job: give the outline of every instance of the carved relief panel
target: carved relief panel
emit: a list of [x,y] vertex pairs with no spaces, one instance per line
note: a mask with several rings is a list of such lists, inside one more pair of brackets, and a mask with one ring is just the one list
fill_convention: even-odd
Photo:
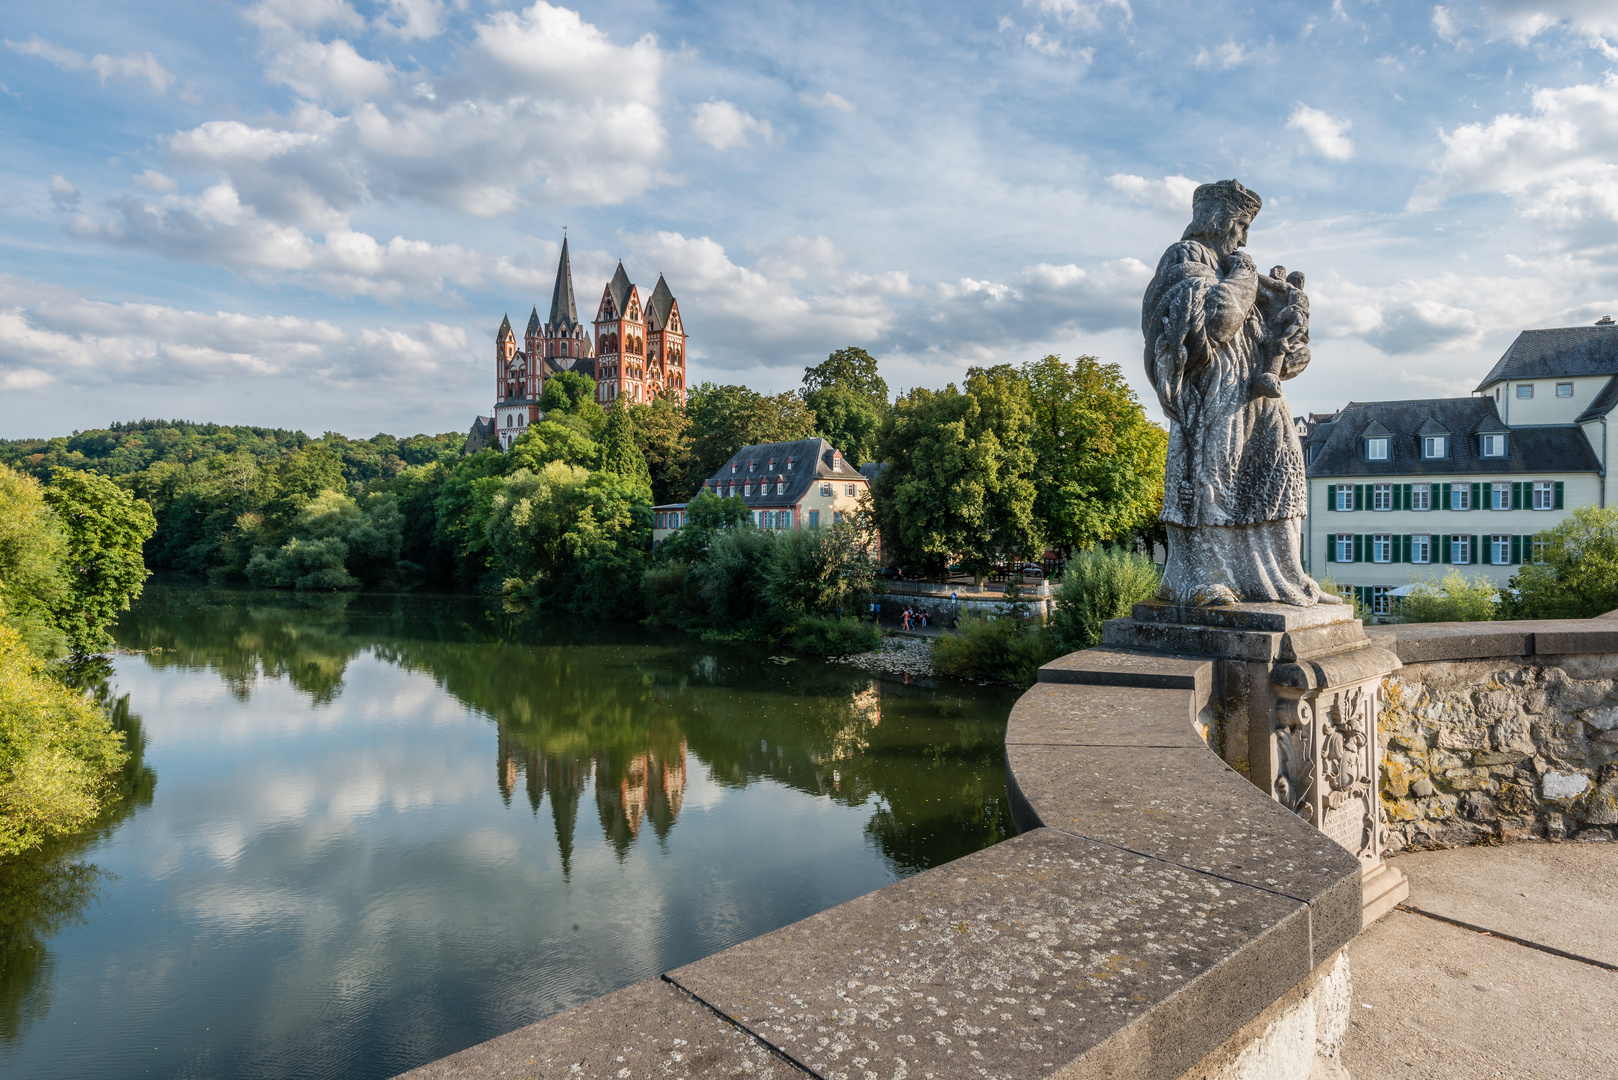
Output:
[[1297,696],[1278,687],[1274,729],[1275,751],[1271,789],[1276,799],[1328,835],[1371,867],[1380,862],[1384,816],[1377,793],[1377,749],[1376,713],[1381,691],[1381,678],[1357,684],[1322,689]]

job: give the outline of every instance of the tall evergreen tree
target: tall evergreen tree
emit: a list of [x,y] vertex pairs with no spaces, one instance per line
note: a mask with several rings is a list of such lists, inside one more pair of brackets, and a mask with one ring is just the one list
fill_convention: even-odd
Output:
[[627,408],[627,398],[617,398],[608,414],[601,444],[601,469],[642,485],[650,492],[651,488],[650,471],[645,457],[636,444],[634,422]]

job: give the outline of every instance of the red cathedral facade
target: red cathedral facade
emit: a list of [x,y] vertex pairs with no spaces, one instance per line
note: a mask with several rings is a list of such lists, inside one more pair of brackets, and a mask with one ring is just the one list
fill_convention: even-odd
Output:
[[532,311],[520,346],[507,315],[496,333],[496,398],[491,417],[477,417],[467,444],[467,453],[490,445],[506,451],[528,425],[541,419],[539,403],[547,377],[562,371],[576,371],[597,381],[597,401],[606,407],[620,397],[642,404],[664,395],[683,407],[686,399],[686,337],[678,304],[662,275],[645,302],[620,262],[611,281],[605,286],[591,332],[581,320],[575,302],[568,246],[564,237],[548,320],[541,324],[536,305]]

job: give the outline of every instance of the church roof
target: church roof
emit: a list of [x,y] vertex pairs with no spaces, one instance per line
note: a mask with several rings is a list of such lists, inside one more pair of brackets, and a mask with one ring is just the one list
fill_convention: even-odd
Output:
[[669,315],[675,299],[662,274],[660,274],[647,306],[654,319],[650,320],[656,327],[661,328],[667,325]]
[[571,326],[580,324],[575,302],[567,238],[564,236],[553,294],[548,324],[553,327],[565,324]]
[[540,324],[537,313],[537,307],[531,311],[531,316],[526,329],[527,336],[535,336],[540,328]]
[[508,315],[503,316],[501,325],[497,332],[497,341],[508,337],[514,337]]
[[[1307,470],[1310,477],[1387,476],[1599,472],[1599,463],[1581,429],[1575,424],[1509,428],[1501,422],[1492,396],[1347,404],[1334,424],[1321,424],[1316,434],[1324,441]],[[1446,459],[1422,459],[1419,434],[1434,423],[1453,434]],[[1390,432],[1389,458],[1385,461],[1366,461],[1362,434],[1374,423]],[[1509,432],[1505,458],[1481,458],[1478,434],[1484,432]]]
[[[787,507],[796,505],[808,492],[812,484],[819,480],[834,479],[847,481],[866,478],[843,459],[841,471],[834,468],[834,462],[840,457],[830,443],[820,437],[742,447],[703,486],[713,488],[735,482],[739,496],[750,506],[767,507]],[[740,495],[747,483],[769,482],[769,492],[751,496]],[[783,494],[774,494],[774,485],[777,481],[787,484]],[[792,460],[793,469],[787,470],[787,460]],[[775,467],[772,471],[768,466],[773,459]]]
[[1522,331],[1476,389],[1480,391],[1496,381],[1581,376],[1618,375],[1618,323]]
[[633,287],[620,259],[614,275],[609,285],[616,310],[616,317],[623,318],[628,306],[629,294]]

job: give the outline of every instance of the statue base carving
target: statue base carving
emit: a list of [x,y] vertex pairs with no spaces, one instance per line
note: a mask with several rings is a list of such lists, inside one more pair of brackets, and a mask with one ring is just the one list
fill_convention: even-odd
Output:
[[1404,874],[1381,859],[1387,829],[1379,795],[1381,752],[1376,721],[1384,677],[1403,666],[1394,654],[1371,643],[1348,605],[1295,606],[1282,603],[1240,603],[1208,607],[1152,601],[1135,605],[1131,617],[1105,623],[1103,644],[1215,657],[1217,714],[1207,734],[1211,747],[1259,788],[1330,836],[1361,861],[1364,889],[1364,919],[1368,924],[1409,895]]

